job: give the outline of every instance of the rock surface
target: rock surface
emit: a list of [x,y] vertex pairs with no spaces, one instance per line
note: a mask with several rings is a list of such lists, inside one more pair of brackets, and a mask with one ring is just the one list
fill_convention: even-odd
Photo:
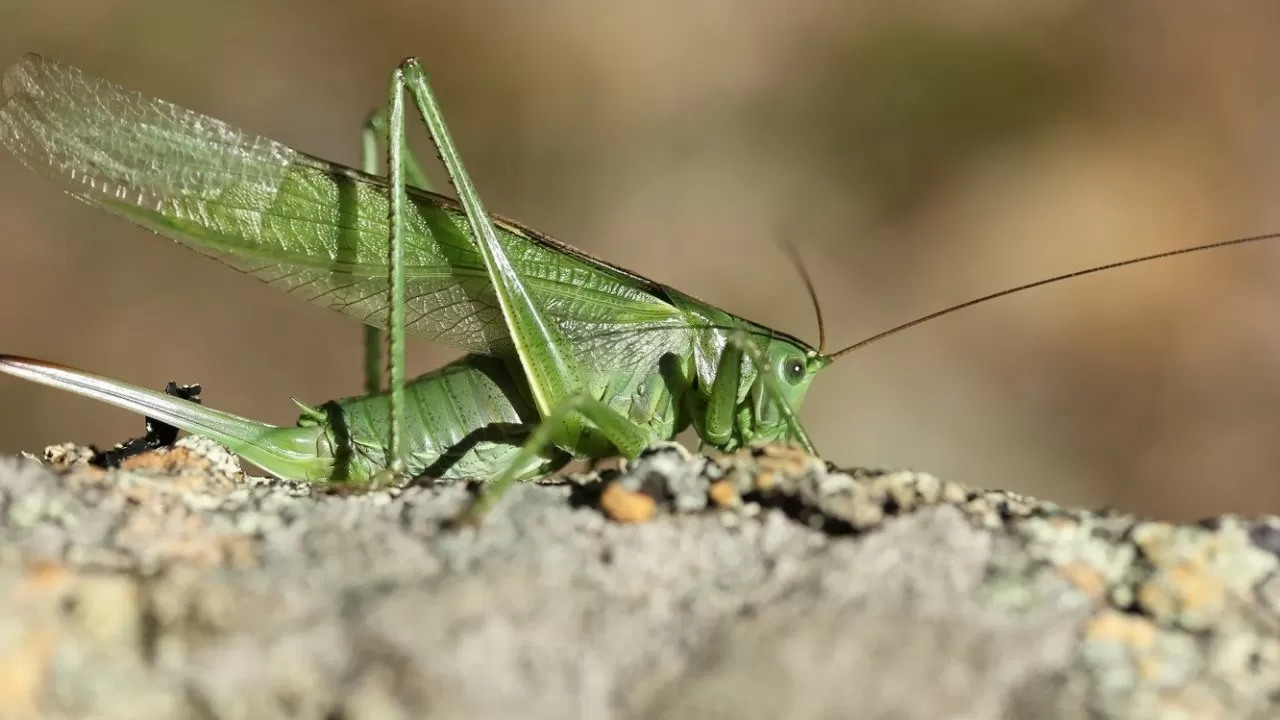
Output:
[[651,451],[624,471],[515,488],[477,528],[453,523],[471,495],[458,483],[349,493],[244,476],[235,458],[213,443],[187,437],[174,447],[139,455],[113,471],[88,467],[68,448],[52,449],[48,465],[23,457],[0,459],[0,715],[7,718],[593,718],[1262,718],[1280,713],[1280,519],[1223,517],[1184,527],[1066,508],[1005,492],[973,490],[912,472],[842,471],[785,450],[757,450],[712,460],[672,446]]

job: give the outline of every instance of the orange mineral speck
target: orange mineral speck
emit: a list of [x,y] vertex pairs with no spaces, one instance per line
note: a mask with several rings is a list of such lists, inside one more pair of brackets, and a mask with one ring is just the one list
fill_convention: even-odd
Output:
[[1091,640],[1116,642],[1136,650],[1148,649],[1154,646],[1158,630],[1152,622],[1144,618],[1131,616],[1115,611],[1109,610],[1101,613],[1089,620],[1085,633]]
[[64,566],[58,563],[44,560],[39,560],[29,564],[25,570],[21,590],[31,592],[50,592],[59,590],[67,584],[73,577],[71,572]]
[[35,718],[40,716],[38,709],[38,699],[42,692],[54,649],[53,639],[48,632],[38,629],[26,629],[20,641],[10,646],[8,651],[0,654],[0,707],[4,708],[4,717],[17,718]]
[[1192,562],[1181,562],[1170,569],[1168,574],[1170,582],[1180,594],[1182,603],[1186,609],[1197,612],[1219,612],[1226,603],[1227,590],[1222,580]]
[[613,482],[608,485],[603,492],[600,500],[600,504],[605,513],[616,522],[625,523],[638,523],[647,522],[655,516],[657,511],[656,500],[642,493],[629,491],[622,487],[620,483]]
[[1105,579],[1099,571],[1087,563],[1080,561],[1074,561],[1060,568],[1060,572],[1078,589],[1087,595],[1091,599],[1097,601],[1102,600],[1107,589]]
[[120,467],[125,470],[145,470],[175,473],[186,471],[208,472],[211,468],[211,464],[207,459],[178,446],[161,450],[141,453],[127,458],[121,462]]
[[727,480],[721,480],[714,483],[709,487],[708,494],[711,500],[718,506],[724,508],[731,508],[736,506],[740,502],[740,498],[733,483]]
[[762,468],[767,468],[782,472],[785,475],[797,475],[804,471],[807,465],[816,459],[799,447],[789,445],[771,444],[761,448],[762,452],[758,460]]

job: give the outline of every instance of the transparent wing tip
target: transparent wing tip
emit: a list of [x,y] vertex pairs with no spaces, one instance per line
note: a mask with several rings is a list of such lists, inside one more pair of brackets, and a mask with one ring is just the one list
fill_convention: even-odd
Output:
[[26,53],[22,59],[5,70],[2,81],[3,93],[7,102],[22,97],[37,97],[41,94],[39,78],[48,62],[41,56],[34,53]]
[[7,147],[26,163],[25,155],[31,141],[32,109],[45,99],[44,77],[50,62],[35,53],[26,53],[23,58],[6,69],[0,82],[4,97],[0,107],[0,143]]

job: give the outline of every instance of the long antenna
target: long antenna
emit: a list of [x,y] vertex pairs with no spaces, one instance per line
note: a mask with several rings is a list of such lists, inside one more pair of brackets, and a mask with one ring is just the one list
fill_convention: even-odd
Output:
[[1033,288],[1061,281],[1134,264],[1212,249],[1272,239],[1280,238],[1280,233],[1261,234],[1168,251],[1080,270],[1017,286],[961,303],[932,313],[874,335],[835,352],[828,356],[831,360],[920,324],[988,301]]
[[797,248],[790,240],[780,240],[779,244],[788,255],[800,274],[810,297],[815,314],[819,333],[819,344],[818,351],[819,355],[824,354],[826,342],[825,327],[820,303],[811,277],[804,264]]

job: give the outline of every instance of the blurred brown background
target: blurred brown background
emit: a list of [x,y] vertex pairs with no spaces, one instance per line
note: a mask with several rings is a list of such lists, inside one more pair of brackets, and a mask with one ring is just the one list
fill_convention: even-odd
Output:
[[[807,296],[774,241],[785,236],[799,244],[817,280],[832,344],[841,345],[947,304],[1041,276],[1179,246],[1280,229],[1280,85],[1280,10],[1264,0],[1217,5],[1132,3],[1112,8],[1079,0],[922,2],[909,11],[855,0],[439,2],[396,0],[310,3],[11,0],[0,6],[0,57],[7,64],[31,49],[340,162],[357,164],[359,122],[385,95],[389,73],[403,55],[421,55],[440,93],[455,136],[490,208],[741,314],[817,341]],[[963,482],[1184,520],[1224,511],[1280,513],[1280,339],[1273,316],[1280,305],[1280,243],[1221,251],[1112,272],[1017,296],[912,330],[847,358],[820,377],[801,415],[825,456],[840,463],[920,468]],[[0,155],[0,350],[56,360],[154,387],[171,380],[203,382],[206,403],[267,421],[292,423],[291,396],[310,401],[356,393],[360,386],[360,327],[73,201],[5,154]],[[0,451],[32,450],[66,440],[107,445],[138,433],[140,418],[67,394],[0,377]],[[410,345],[411,371],[425,371],[457,353],[418,341]]]

